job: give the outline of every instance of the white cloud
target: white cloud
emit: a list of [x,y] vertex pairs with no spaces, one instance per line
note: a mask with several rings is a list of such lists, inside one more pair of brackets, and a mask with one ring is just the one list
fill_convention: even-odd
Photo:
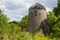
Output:
[[38,2],[44,5],[48,11],[52,9],[53,9],[53,6],[54,8],[57,4],[57,0],[0,0],[0,6],[3,10],[4,8],[4,14],[8,16],[12,22],[12,20],[15,20],[17,21],[20,20],[23,16],[28,14],[28,10],[30,6]]
[[0,9],[3,10],[5,9],[5,6],[4,5],[0,5]]

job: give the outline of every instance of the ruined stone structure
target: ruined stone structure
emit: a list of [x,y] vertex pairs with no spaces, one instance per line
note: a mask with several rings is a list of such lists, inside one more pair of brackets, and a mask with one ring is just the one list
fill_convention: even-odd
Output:
[[37,3],[33,5],[29,8],[28,20],[27,27],[26,26],[27,31],[34,33],[37,32],[42,28],[43,32],[46,33],[47,33],[49,28],[48,29],[47,21],[46,10],[44,6],[38,3]]

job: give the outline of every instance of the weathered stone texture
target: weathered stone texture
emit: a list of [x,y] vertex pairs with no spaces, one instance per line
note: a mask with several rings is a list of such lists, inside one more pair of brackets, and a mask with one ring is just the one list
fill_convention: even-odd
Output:
[[27,28],[26,27],[27,31],[32,32],[34,33],[39,31],[41,27],[44,32],[48,30],[47,19],[46,10],[44,6],[38,3],[36,3],[36,4],[31,6],[29,9],[28,19]]

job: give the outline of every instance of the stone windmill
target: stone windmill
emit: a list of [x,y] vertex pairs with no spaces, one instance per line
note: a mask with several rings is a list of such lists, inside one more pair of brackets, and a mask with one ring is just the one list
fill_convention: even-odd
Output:
[[32,32],[33,33],[38,32],[42,27],[42,29],[44,33],[46,32],[47,34],[49,27],[48,29],[47,21],[46,10],[44,6],[38,3],[37,3],[33,5],[29,8],[28,21],[26,29],[28,32]]

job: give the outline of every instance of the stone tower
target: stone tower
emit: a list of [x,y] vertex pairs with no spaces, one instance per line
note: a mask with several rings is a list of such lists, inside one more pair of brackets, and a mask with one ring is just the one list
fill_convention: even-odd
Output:
[[38,3],[37,3],[33,5],[29,8],[28,20],[27,27],[26,28],[28,32],[32,32],[33,33],[38,32],[42,27],[42,29],[44,33],[47,32],[48,29],[47,22],[46,10],[44,6]]

